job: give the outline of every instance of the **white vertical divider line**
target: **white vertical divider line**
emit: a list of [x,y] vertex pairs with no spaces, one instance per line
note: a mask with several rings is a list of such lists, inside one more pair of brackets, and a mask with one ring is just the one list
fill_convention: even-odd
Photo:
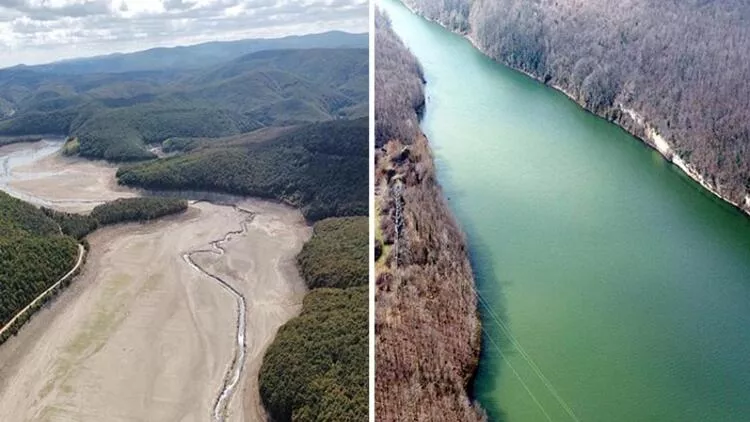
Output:
[[369,122],[369,220],[370,224],[369,243],[369,310],[369,407],[369,422],[375,422],[375,379],[376,373],[375,350],[375,267],[374,256],[375,234],[374,180],[375,124],[375,79],[374,75],[375,57],[375,29],[374,22],[375,0],[369,0],[369,7]]

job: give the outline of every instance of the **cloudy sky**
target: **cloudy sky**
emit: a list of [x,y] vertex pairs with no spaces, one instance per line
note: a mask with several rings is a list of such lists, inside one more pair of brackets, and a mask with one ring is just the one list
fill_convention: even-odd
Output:
[[274,37],[295,34],[315,33],[335,29],[353,32],[366,32],[368,23],[368,0],[0,0],[0,68],[22,63],[31,64],[45,63],[61,59],[119,52],[137,51],[153,47],[191,44],[208,41],[263,37]]

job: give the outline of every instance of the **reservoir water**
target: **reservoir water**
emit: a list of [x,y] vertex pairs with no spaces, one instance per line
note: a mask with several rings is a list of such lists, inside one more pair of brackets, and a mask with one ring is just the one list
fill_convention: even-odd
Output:
[[390,14],[395,30],[421,62],[425,70],[427,104],[422,126],[434,149],[439,177],[449,204],[468,236],[484,326],[483,351],[472,393],[494,421],[674,422],[689,421],[733,422],[750,421],[750,218],[711,196],[656,153],[619,128],[584,111],[561,94],[480,54],[468,41],[413,14],[395,0],[382,0],[378,4]]

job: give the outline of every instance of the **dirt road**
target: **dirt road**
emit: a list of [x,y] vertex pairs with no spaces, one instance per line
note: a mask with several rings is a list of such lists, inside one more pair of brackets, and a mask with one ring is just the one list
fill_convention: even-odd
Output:
[[25,307],[16,313],[4,326],[0,327],[0,338],[7,331],[11,329],[17,321],[19,321],[29,312],[31,308],[37,306],[57,289],[59,288],[61,284],[70,279],[83,264],[86,252],[85,247],[81,244],[79,244],[76,262],[72,268],[56,282],[36,297]]

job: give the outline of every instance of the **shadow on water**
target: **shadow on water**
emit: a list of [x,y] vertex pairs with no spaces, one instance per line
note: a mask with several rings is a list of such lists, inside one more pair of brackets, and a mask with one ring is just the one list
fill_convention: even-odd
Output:
[[[503,280],[495,265],[497,260],[493,258],[491,247],[481,238],[482,227],[474,224],[472,219],[464,215],[459,203],[466,198],[466,191],[451,182],[456,178],[452,175],[456,170],[445,156],[437,153],[433,156],[438,173],[438,179],[449,209],[465,234],[470,262],[475,280],[477,295],[477,310],[482,326],[481,349],[478,366],[473,377],[468,384],[469,396],[473,401],[477,401],[487,415],[489,422],[507,422],[509,419],[497,394],[501,387],[501,372],[505,358],[514,354],[515,350],[510,340],[497,320],[510,330],[510,323],[507,311],[507,301],[503,286],[508,285],[509,280]],[[427,132],[428,139],[431,134]]]
[[500,276],[496,270],[489,248],[481,239],[475,227],[468,225],[468,218],[462,222],[467,238],[470,261],[474,275],[478,298],[477,308],[482,324],[482,340],[479,364],[474,377],[469,384],[469,394],[472,399],[478,401],[487,415],[489,420],[495,422],[507,422],[507,416],[502,410],[502,403],[497,403],[497,398],[487,394],[477,396],[474,390],[487,391],[496,391],[496,388],[474,388],[478,385],[490,384],[495,387],[499,387],[501,376],[502,361],[514,351],[509,339],[496,321],[497,317],[505,326],[510,326],[506,310],[506,298],[503,291]]

